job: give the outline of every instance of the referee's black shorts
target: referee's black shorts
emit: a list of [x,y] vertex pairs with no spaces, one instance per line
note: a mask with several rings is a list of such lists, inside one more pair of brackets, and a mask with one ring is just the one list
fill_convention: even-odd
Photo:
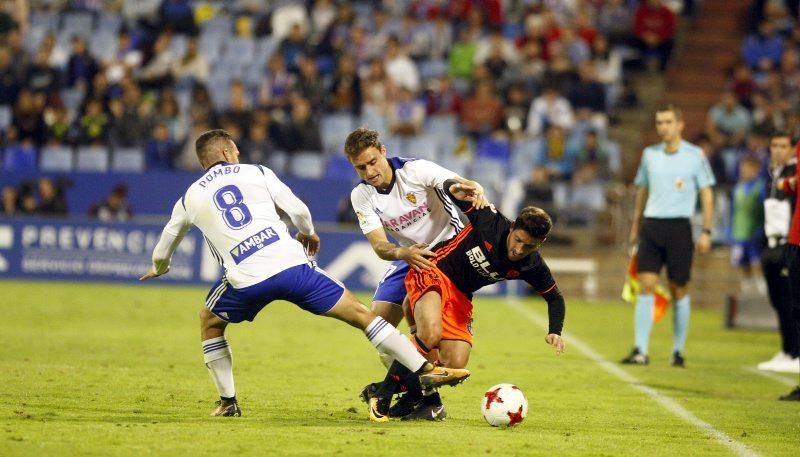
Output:
[[645,272],[660,273],[662,267],[666,264],[668,280],[682,286],[690,281],[691,268],[694,246],[690,221],[686,218],[673,218],[669,219],[645,218],[640,231],[638,251],[638,271]]

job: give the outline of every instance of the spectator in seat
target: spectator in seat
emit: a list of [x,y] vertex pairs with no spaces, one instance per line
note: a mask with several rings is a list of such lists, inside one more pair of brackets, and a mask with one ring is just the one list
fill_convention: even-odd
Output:
[[10,50],[6,47],[0,45],[0,105],[6,105],[13,106],[16,102],[17,96],[23,86],[23,82],[18,76],[17,69],[13,68],[12,64]]
[[309,55],[304,54],[297,57],[298,65],[298,72],[296,90],[315,107],[321,107],[323,102],[325,91],[325,78],[320,74],[315,60]]
[[245,84],[239,80],[234,80],[230,86],[230,94],[229,98],[228,109],[222,116],[231,121],[237,125],[239,131],[246,135],[253,119],[253,109],[247,91]]
[[759,25],[757,32],[749,35],[745,38],[742,47],[742,56],[745,61],[752,69],[776,66],[779,64],[784,46],[784,40],[780,35],[776,33],[775,28],[770,20],[763,20]]
[[465,99],[462,106],[461,115],[461,121],[463,129],[468,133],[476,137],[492,133],[496,129],[500,126],[503,119],[503,105],[502,101],[495,92],[495,88],[489,80],[478,81],[473,95]]
[[504,127],[508,132],[511,139],[519,139],[524,136],[527,123],[527,117],[530,104],[530,97],[524,85],[520,83],[509,85],[507,90],[505,100],[503,106]]
[[460,94],[453,86],[451,77],[444,76],[443,77],[431,80],[428,89],[425,93],[425,98],[426,112],[428,116],[445,115],[459,115],[461,111],[462,100]]
[[674,43],[677,21],[676,14],[662,4],[662,0],[645,0],[637,8],[634,17],[633,32],[636,43],[646,61],[651,58],[657,59],[660,70],[664,71],[667,67]]
[[575,145],[569,141],[567,131],[559,125],[555,124],[551,124],[548,128],[545,136],[536,141],[533,152],[534,162],[546,170],[551,179],[558,180],[570,180],[575,169],[577,152]]
[[267,64],[267,71],[261,85],[259,92],[259,105],[271,109],[285,109],[288,105],[289,97],[296,83],[296,77],[288,71],[282,54],[276,52],[270,58]]
[[407,87],[401,87],[399,91],[399,96],[397,100],[390,105],[388,112],[389,130],[391,135],[404,136],[415,136],[421,134],[424,124],[426,111],[424,104],[416,99],[413,91]]
[[179,153],[179,145],[171,138],[168,126],[162,121],[155,124],[150,138],[145,144],[145,158],[148,169],[159,170],[171,170],[175,169],[175,162],[176,158]]
[[21,142],[28,140],[32,141],[35,145],[40,145],[44,143],[46,132],[43,114],[43,101],[37,99],[33,92],[27,89],[23,89],[19,94],[16,105],[13,111],[13,119],[12,124],[15,129],[17,140]]
[[282,125],[280,142],[282,148],[289,152],[306,151],[311,151],[322,152],[322,144],[319,132],[319,126],[313,116],[313,111],[309,102],[305,99],[296,95],[292,101],[292,109],[290,118]]
[[127,202],[128,188],[126,184],[117,184],[112,190],[106,199],[101,202],[95,204],[90,208],[89,213],[91,217],[96,218],[104,222],[126,222],[130,220],[132,216],[132,212]]
[[74,36],[71,41],[71,45],[72,51],[67,63],[66,72],[66,86],[72,88],[79,86],[84,90],[88,90],[99,70],[97,62],[88,52],[87,44],[83,38],[79,36]]
[[105,142],[107,138],[110,124],[109,117],[103,109],[102,100],[94,99],[88,102],[83,114],[78,121],[79,141],[83,144],[95,144]]
[[541,95],[532,101],[528,115],[527,133],[532,137],[536,137],[540,135],[551,125],[557,125],[565,129],[571,128],[575,120],[573,110],[569,101],[563,97],[557,87],[551,84],[545,87]]
[[737,146],[742,144],[750,128],[751,124],[750,114],[743,106],[739,104],[735,95],[732,91],[725,91],[722,95],[720,101],[711,107],[708,113],[706,129],[707,133],[714,143],[721,146]]
[[240,153],[243,157],[242,163],[265,164],[269,166],[268,162],[276,148],[274,143],[270,137],[269,133],[270,129],[269,124],[261,123],[255,123],[250,129],[246,139],[242,143],[243,146]]
[[39,206],[39,213],[48,216],[58,216],[65,217],[68,212],[67,202],[64,194],[67,183],[61,182],[57,183],[49,178],[45,177],[38,180],[38,187],[40,199]]
[[192,2],[188,0],[163,0],[158,9],[159,20],[161,29],[169,29],[177,33],[189,35],[197,34],[198,30],[194,20],[194,15],[192,7]]
[[13,185],[5,185],[2,189],[0,204],[2,210],[0,214],[4,216],[14,216],[18,211],[18,206],[19,192]]
[[355,61],[352,56],[345,54],[338,59],[336,71],[333,82],[328,94],[328,102],[329,110],[335,112],[349,112],[355,116],[360,115],[362,102],[362,90],[361,81],[356,71],[357,70]]
[[182,57],[173,62],[171,70],[174,80],[178,82],[187,81],[204,84],[208,81],[210,71],[208,62],[203,54],[199,50],[199,43],[198,38],[193,36],[188,39],[186,51]]
[[139,81],[142,87],[146,89],[159,90],[172,82],[172,66],[175,59],[170,49],[171,36],[168,32],[163,32],[158,35],[153,46],[153,56],[142,67],[139,72]]

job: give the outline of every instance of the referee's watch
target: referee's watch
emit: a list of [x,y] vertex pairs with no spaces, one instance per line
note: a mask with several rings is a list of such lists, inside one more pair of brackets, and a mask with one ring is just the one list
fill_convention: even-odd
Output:
[[703,228],[702,231],[702,233],[710,236],[712,235],[712,230],[708,228]]

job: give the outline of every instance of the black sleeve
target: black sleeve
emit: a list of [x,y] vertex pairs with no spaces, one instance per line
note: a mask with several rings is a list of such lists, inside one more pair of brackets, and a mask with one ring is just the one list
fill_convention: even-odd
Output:
[[492,205],[489,206],[483,209],[478,210],[473,207],[471,202],[459,200],[449,191],[451,185],[459,183],[454,179],[448,179],[443,184],[443,190],[449,199],[456,204],[459,209],[466,215],[470,222],[476,225],[481,225],[481,223],[495,223],[498,218],[504,218],[500,213],[496,211]]
[[565,302],[563,296],[556,285],[553,289],[541,296],[547,301],[548,307],[549,329],[547,333],[561,335],[562,330],[565,317]]

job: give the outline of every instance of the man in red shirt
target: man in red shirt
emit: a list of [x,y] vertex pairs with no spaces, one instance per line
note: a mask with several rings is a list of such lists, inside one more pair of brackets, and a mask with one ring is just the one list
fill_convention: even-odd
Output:
[[645,63],[652,57],[657,58],[662,72],[666,69],[673,46],[677,20],[675,14],[669,9],[662,5],[662,0],[649,0],[640,4],[635,13],[633,28],[633,33],[638,46],[642,54],[642,59]]
[[[793,314],[797,325],[800,325],[800,212],[796,208],[794,212],[791,226],[787,242],[786,258],[789,272],[789,285]],[[800,197],[800,185],[797,184],[800,179],[800,169],[799,167],[796,176],[784,179],[779,186],[785,189],[793,191]],[[800,401],[800,384],[795,389],[788,394],[780,397],[779,400],[794,401]],[[800,160],[800,142],[796,147],[796,155]]]

